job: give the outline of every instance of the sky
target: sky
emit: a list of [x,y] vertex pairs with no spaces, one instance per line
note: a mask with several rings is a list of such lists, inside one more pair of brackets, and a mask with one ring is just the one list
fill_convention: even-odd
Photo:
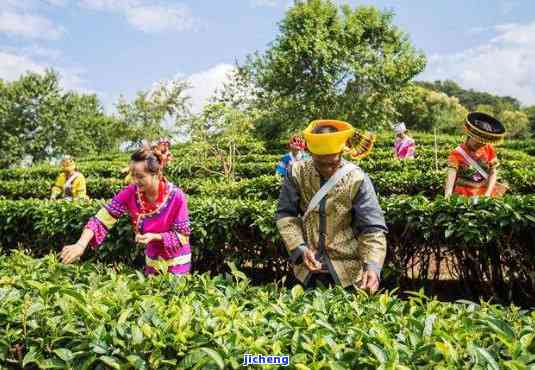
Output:
[[[148,90],[157,82],[178,78],[187,79],[193,87],[188,91],[194,111],[199,111],[210,96],[224,82],[236,61],[240,62],[251,52],[265,50],[278,33],[278,23],[294,0],[0,0],[0,78],[11,81],[27,71],[41,72],[51,67],[60,73],[64,89],[97,94],[110,113],[121,94],[130,100],[139,90]],[[394,23],[407,33],[414,47],[426,54],[428,61],[425,71],[416,78],[424,80],[451,79],[465,87],[518,98],[525,105],[535,104],[535,0],[387,0],[367,1],[337,0],[352,5],[376,5],[379,9],[394,11]]]

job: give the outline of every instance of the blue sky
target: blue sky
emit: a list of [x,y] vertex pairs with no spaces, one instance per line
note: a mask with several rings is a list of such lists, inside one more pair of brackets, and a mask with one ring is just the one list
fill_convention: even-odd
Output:
[[[26,70],[41,71],[51,66],[61,73],[65,88],[97,93],[109,110],[122,94],[130,99],[138,90],[150,88],[154,82],[175,78],[186,78],[195,86],[189,91],[195,109],[199,109],[205,100],[224,80],[235,59],[242,60],[248,53],[264,49],[277,33],[277,22],[281,19],[292,0],[0,0],[0,78],[13,80]],[[454,79],[464,86],[517,97],[525,104],[535,104],[535,0],[502,1],[494,0],[379,0],[375,1],[346,1],[351,5],[369,4],[396,12],[395,23],[408,33],[414,46],[426,53],[429,63],[420,79]]]

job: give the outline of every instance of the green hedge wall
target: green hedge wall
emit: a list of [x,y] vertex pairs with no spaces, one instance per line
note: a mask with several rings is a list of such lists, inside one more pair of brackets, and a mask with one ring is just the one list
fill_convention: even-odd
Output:
[[[535,195],[507,197],[499,200],[487,199],[439,198],[433,201],[420,196],[382,198],[381,202],[390,231],[388,235],[389,248],[386,278],[401,278],[407,275],[411,258],[427,262],[431,258],[454,258],[456,274],[474,291],[484,295],[490,293],[505,301],[522,298],[535,303],[535,281],[532,273],[535,269],[535,250],[532,245],[535,238]],[[253,266],[268,278],[276,278],[286,275],[288,271],[284,249],[272,219],[276,206],[275,202],[250,199],[229,199],[218,197],[200,196],[190,198],[189,204],[193,228],[194,264],[197,270],[219,272],[224,260],[232,260],[239,266]],[[85,222],[97,211],[102,202],[96,201],[77,203],[30,200],[0,200],[0,245],[8,249],[20,246],[28,248],[37,255],[45,254],[77,239]],[[103,260],[133,262],[140,256],[141,248],[132,244],[131,226],[124,217],[111,232],[99,255]],[[421,277],[428,277],[430,267],[428,262],[419,265]],[[481,288],[489,283],[491,288]]]
[[[444,170],[435,171],[431,163],[425,160],[402,162],[382,161],[362,163],[373,182],[377,192],[381,196],[387,196],[399,194],[412,195],[420,194],[432,197],[442,194],[446,175]],[[271,165],[267,166],[263,164],[257,166],[252,164],[248,167],[251,177],[229,181],[217,177],[191,176],[182,177],[172,174],[167,177],[190,195],[203,194],[209,194],[227,197],[238,198],[252,197],[262,199],[277,198],[281,181],[278,176],[269,174],[260,174],[272,169]],[[0,181],[0,195],[10,199],[23,199],[30,198],[45,199],[49,197],[53,180],[42,178],[9,180]],[[535,193],[535,162],[531,166],[527,164],[504,163],[499,172],[499,177],[510,185],[510,193],[515,194],[530,194]],[[124,185],[121,179],[94,177],[87,177],[87,183],[88,195],[92,198],[111,198]],[[258,175],[252,176],[252,168],[258,168]]]
[[[446,159],[452,148],[442,148],[437,152],[438,162],[435,164],[435,154],[431,148],[423,148],[418,151],[417,161],[394,161],[391,149],[375,149],[370,156],[357,162],[365,171],[386,170],[398,170],[402,168],[430,169],[438,166],[439,170],[446,167]],[[171,177],[177,178],[194,177],[220,177],[222,170],[222,165],[219,161],[212,159],[200,164],[194,156],[178,156],[166,169],[166,173]],[[251,154],[237,157],[235,170],[236,178],[250,178],[262,175],[274,174],[276,165],[280,160],[282,156],[273,154],[265,155]],[[47,179],[52,182],[59,173],[59,167],[43,164],[34,167],[5,169],[0,169],[0,181],[10,180]],[[119,178],[124,176],[120,171],[128,165],[128,161],[101,160],[86,162],[80,162],[78,168],[87,177]],[[498,156],[504,168],[524,168],[535,169],[535,158],[519,151],[511,150],[498,151]]]

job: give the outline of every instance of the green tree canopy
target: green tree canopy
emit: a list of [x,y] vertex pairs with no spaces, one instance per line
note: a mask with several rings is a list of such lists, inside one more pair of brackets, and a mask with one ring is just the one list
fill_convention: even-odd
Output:
[[153,140],[160,136],[166,136],[172,134],[175,127],[183,125],[184,117],[189,116],[189,106],[188,102],[189,98],[184,92],[190,87],[186,81],[180,80],[173,80],[163,83],[159,83],[150,90],[138,92],[136,98],[129,102],[122,96],[117,104],[117,117],[124,125],[124,131],[127,141],[134,145],[141,143],[143,139]]
[[348,5],[340,7],[332,0],[308,0],[298,2],[289,10],[279,26],[280,32],[264,53],[256,53],[249,56],[245,64],[238,69],[240,78],[250,83],[238,83],[234,86],[251,86],[250,93],[254,96],[253,105],[266,113],[256,121],[256,126],[261,135],[269,138],[301,128],[310,120],[320,118],[335,118],[347,120],[357,126],[374,128],[389,124],[396,114],[393,102],[406,84],[425,67],[425,57],[413,49],[406,34],[392,24],[393,13],[380,11],[370,5],[353,8]]
[[516,98],[508,96],[499,96],[484,92],[478,91],[471,89],[464,89],[455,82],[451,80],[439,81],[439,80],[432,82],[416,82],[421,86],[434,91],[442,92],[450,96],[456,96],[461,104],[471,111],[475,111],[479,105],[488,105],[493,106],[496,111],[510,110],[512,111],[520,109],[520,103]]
[[59,75],[52,70],[48,70],[44,74],[28,73],[13,82],[0,81],[0,153],[0,167],[16,166],[25,156],[30,156],[34,162],[65,154],[79,155],[100,153],[117,148],[120,140],[118,136],[120,124],[112,118],[105,115],[97,96],[62,91],[59,80]]
[[436,128],[439,132],[450,133],[461,132],[463,126],[463,122],[468,112],[459,102],[458,98],[449,96],[443,93],[427,89],[418,85],[413,85],[406,88],[400,99],[396,102],[399,119],[405,123],[409,129],[424,131],[432,131]]

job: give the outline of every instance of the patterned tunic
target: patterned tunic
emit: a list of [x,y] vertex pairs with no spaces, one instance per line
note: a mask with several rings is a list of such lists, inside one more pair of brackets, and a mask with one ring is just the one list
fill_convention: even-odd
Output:
[[[281,190],[276,218],[279,231],[290,254],[290,260],[295,263],[301,256],[305,245],[315,253],[322,255],[329,271],[335,282],[341,284],[344,288],[352,285],[357,286],[364,269],[374,269],[379,275],[383,265],[386,252],[386,227],[384,217],[369,177],[359,168],[349,173],[336,184],[327,194],[316,209],[311,212],[303,223],[300,215],[304,214],[312,198],[324,182],[313,165],[313,160],[293,163],[284,179]],[[294,274],[305,286],[312,275],[303,263],[297,263],[294,267]]]
[[162,233],[162,240],[153,240],[146,245],[145,253],[147,265],[144,270],[148,274],[154,274],[162,270],[179,275],[189,273],[191,266],[191,254],[189,240],[190,230],[186,195],[180,189],[170,182],[165,182],[165,190],[161,204],[157,205],[155,210],[149,213],[141,213],[141,201],[137,186],[133,184],[124,188],[89,221],[86,226],[94,232],[94,236],[90,243],[94,249],[103,242],[109,230],[116,222],[119,217],[127,212],[130,216],[133,227],[139,234],[152,233]]
[[87,199],[86,182],[85,178],[82,174],[78,172],[74,172],[69,179],[67,179],[65,173],[62,172],[57,178],[52,188],[51,194],[51,198],[55,199],[60,195],[63,199],[72,200]]
[[[478,171],[469,164],[456,148],[451,153],[448,158],[448,167],[453,168],[457,170],[457,176],[453,192],[460,195],[469,196],[484,195],[488,186],[488,180],[483,177]],[[459,146],[470,156],[490,175],[491,169],[498,167],[498,162],[495,151],[492,145],[488,144],[473,152],[464,143]]]

